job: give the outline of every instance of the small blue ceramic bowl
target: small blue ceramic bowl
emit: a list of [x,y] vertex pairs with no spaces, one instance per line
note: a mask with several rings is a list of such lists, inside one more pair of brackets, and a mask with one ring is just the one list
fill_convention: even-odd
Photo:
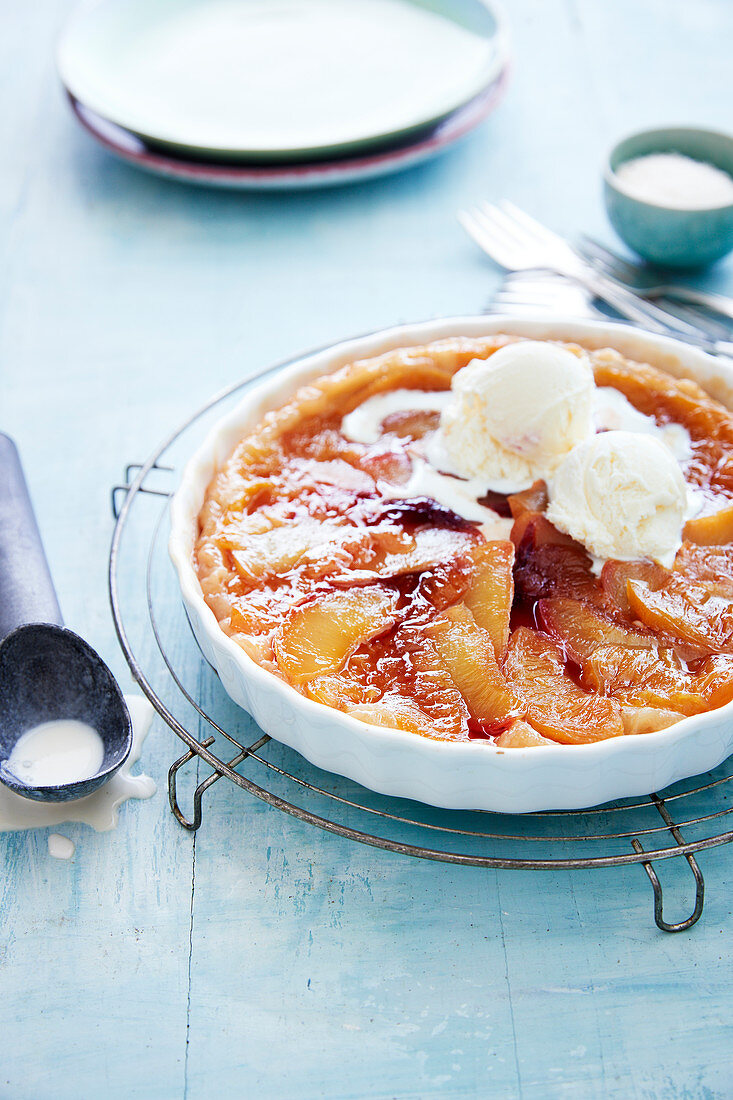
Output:
[[683,209],[654,204],[634,197],[617,178],[616,171],[622,163],[652,153],[678,153],[713,165],[733,175],[733,137],[723,133],[692,128],[666,128],[640,132],[627,137],[612,149],[605,169],[604,196],[608,216],[618,235],[633,249],[646,259],[661,266],[680,268],[702,267],[720,259],[733,249],[733,203],[711,208]]

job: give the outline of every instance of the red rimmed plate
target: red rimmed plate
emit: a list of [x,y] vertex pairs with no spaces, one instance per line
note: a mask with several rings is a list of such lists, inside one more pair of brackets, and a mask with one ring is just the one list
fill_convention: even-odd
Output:
[[488,88],[468,104],[416,140],[366,155],[342,157],[336,159],[281,165],[249,163],[245,164],[226,164],[162,153],[149,147],[141,138],[103,118],[69,94],[72,109],[84,128],[107,150],[124,161],[153,174],[197,185],[238,190],[290,190],[333,186],[380,177],[424,162],[441,153],[475,129],[499,103],[506,86],[509,71],[507,65]]

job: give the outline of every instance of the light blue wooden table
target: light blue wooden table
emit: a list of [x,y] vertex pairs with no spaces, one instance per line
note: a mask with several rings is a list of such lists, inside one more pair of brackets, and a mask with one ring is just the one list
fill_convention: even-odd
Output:
[[[0,892],[0,1096],[13,1098],[342,1097],[706,1098],[731,1096],[731,902],[733,849],[716,849],[700,856],[709,889],[703,919],[687,934],[666,937],[651,922],[651,890],[640,867],[570,873],[493,872],[421,862],[366,848],[307,827],[220,781],[208,795],[205,822],[195,841],[171,818],[164,792],[167,768],[182,746],[159,721],[145,746],[143,762],[160,789],[149,802],[127,804],[117,831],[101,835],[77,825],[62,830],[79,844],[70,864],[50,859],[43,831],[1,836],[4,870]],[[113,632],[106,594],[110,486],[212,391],[296,351],[390,323],[482,309],[499,279],[457,227],[455,209],[480,197],[510,197],[561,231],[610,235],[601,207],[599,175],[603,152],[618,135],[646,124],[683,121],[730,129],[733,10],[727,0],[506,0],[515,40],[514,74],[505,103],[477,133],[440,161],[392,179],[333,191],[278,197],[198,191],[143,176],[109,158],[75,125],[55,79],[51,46],[69,6],[62,0],[5,1],[0,16],[0,248],[0,426],[19,442],[67,622],[97,646],[128,689],[132,684]],[[682,863],[668,868],[669,908],[689,913],[692,881]],[[730,263],[709,277],[708,285],[733,291]]]

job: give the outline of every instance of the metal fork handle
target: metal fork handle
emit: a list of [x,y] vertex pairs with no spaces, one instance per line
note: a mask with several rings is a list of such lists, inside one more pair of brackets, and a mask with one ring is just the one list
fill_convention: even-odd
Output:
[[715,340],[708,338],[703,331],[644,301],[628,289],[590,265],[583,264],[572,277],[614,308],[623,316],[658,334],[680,338],[711,354],[729,356],[733,355],[733,341]]
[[[617,267],[612,259],[607,259],[601,251],[595,253],[582,243],[578,250],[583,259],[594,269],[649,303],[657,303],[665,312],[698,329],[710,340],[727,340],[729,336],[729,320],[733,318],[733,299],[673,284],[653,286],[638,285],[630,281],[620,266],[624,261],[619,261]],[[707,312],[701,312],[700,306],[704,307]],[[592,248],[601,248],[593,243]],[[720,320],[711,315],[716,313]]]
[[661,312],[643,301],[615,281],[589,265],[581,264],[573,275],[574,280],[610,305],[626,318],[658,334],[669,335],[673,325],[671,316],[669,322],[659,319],[655,314]]
[[581,251],[509,202],[505,200],[495,208],[489,206],[487,212],[493,222],[498,222],[498,228],[504,233],[514,234],[518,241],[536,245],[539,250],[544,252],[550,264],[555,265],[555,269],[565,275],[577,278],[626,317],[658,333],[673,333],[698,343],[703,339],[710,340],[709,334],[633,293],[628,287],[609,276],[584,257]]
[[585,261],[597,266],[633,291],[647,299],[666,298],[704,307],[709,311],[733,320],[733,297],[703,290],[683,284],[663,283],[655,283],[649,270],[619,255],[611,249],[588,235],[582,234],[576,249]]
[[721,358],[733,364],[733,341],[729,340],[713,339],[700,330],[680,321],[680,327],[675,327],[672,313],[668,314],[670,322],[661,322],[636,307],[634,300],[636,296],[630,292],[628,297],[622,289],[619,295],[614,279],[608,283],[602,275],[594,288],[593,284],[600,273],[596,273],[586,282],[580,283],[610,305],[621,315],[640,324],[650,331],[684,341],[711,355]]
[[710,311],[733,320],[733,298],[723,295],[674,284],[666,285],[667,284],[653,287],[643,293],[651,298],[667,297],[682,302],[702,306]]
[[[635,311],[635,317],[639,317],[639,311],[645,315],[647,322],[659,326],[657,331],[664,332],[675,331],[687,339],[699,342],[703,340],[712,342],[710,337],[702,325],[698,326],[675,316],[641,297],[621,282],[592,264],[585,261],[577,254],[583,269],[589,272],[600,281],[599,285],[607,289],[600,295],[605,298],[608,291],[617,291],[621,296],[616,299],[625,304],[622,313],[627,309]],[[616,309],[620,308],[606,298]]]

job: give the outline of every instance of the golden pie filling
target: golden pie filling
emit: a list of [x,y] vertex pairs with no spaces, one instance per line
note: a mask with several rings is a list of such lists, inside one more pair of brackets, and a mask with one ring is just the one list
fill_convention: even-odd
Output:
[[[425,457],[440,427],[441,405],[457,372],[517,340],[509,335],[481,339],[450,339],[357,362],[306,386],[241,440],[210,484],[200,516],[194,559],[203,594],[223,630],[255,661],[306,697],[372,724],[445,740],[487,739],[504,748],[560,743],[572,745],[665,728],[684,717],[720,707],[733,699],[733,414],[694,384],[608,350],[592,351],[561,345],[589,361],[596,387],[617,391],[634,415],[640,412],[653,428],[683,430],[690,444],[679,468],[698,504],[667,564],[649,558],[600,560],[548,519],[548,486],[542,478],[517,492],[487,491],[468,508],[450,507],[443,489],[450,482],[457,500],[467,499],[461,479],[428,466]],[[359,439],[344,429],[350,415],[396,393],[402,399],[382,402],[378,430]]]

